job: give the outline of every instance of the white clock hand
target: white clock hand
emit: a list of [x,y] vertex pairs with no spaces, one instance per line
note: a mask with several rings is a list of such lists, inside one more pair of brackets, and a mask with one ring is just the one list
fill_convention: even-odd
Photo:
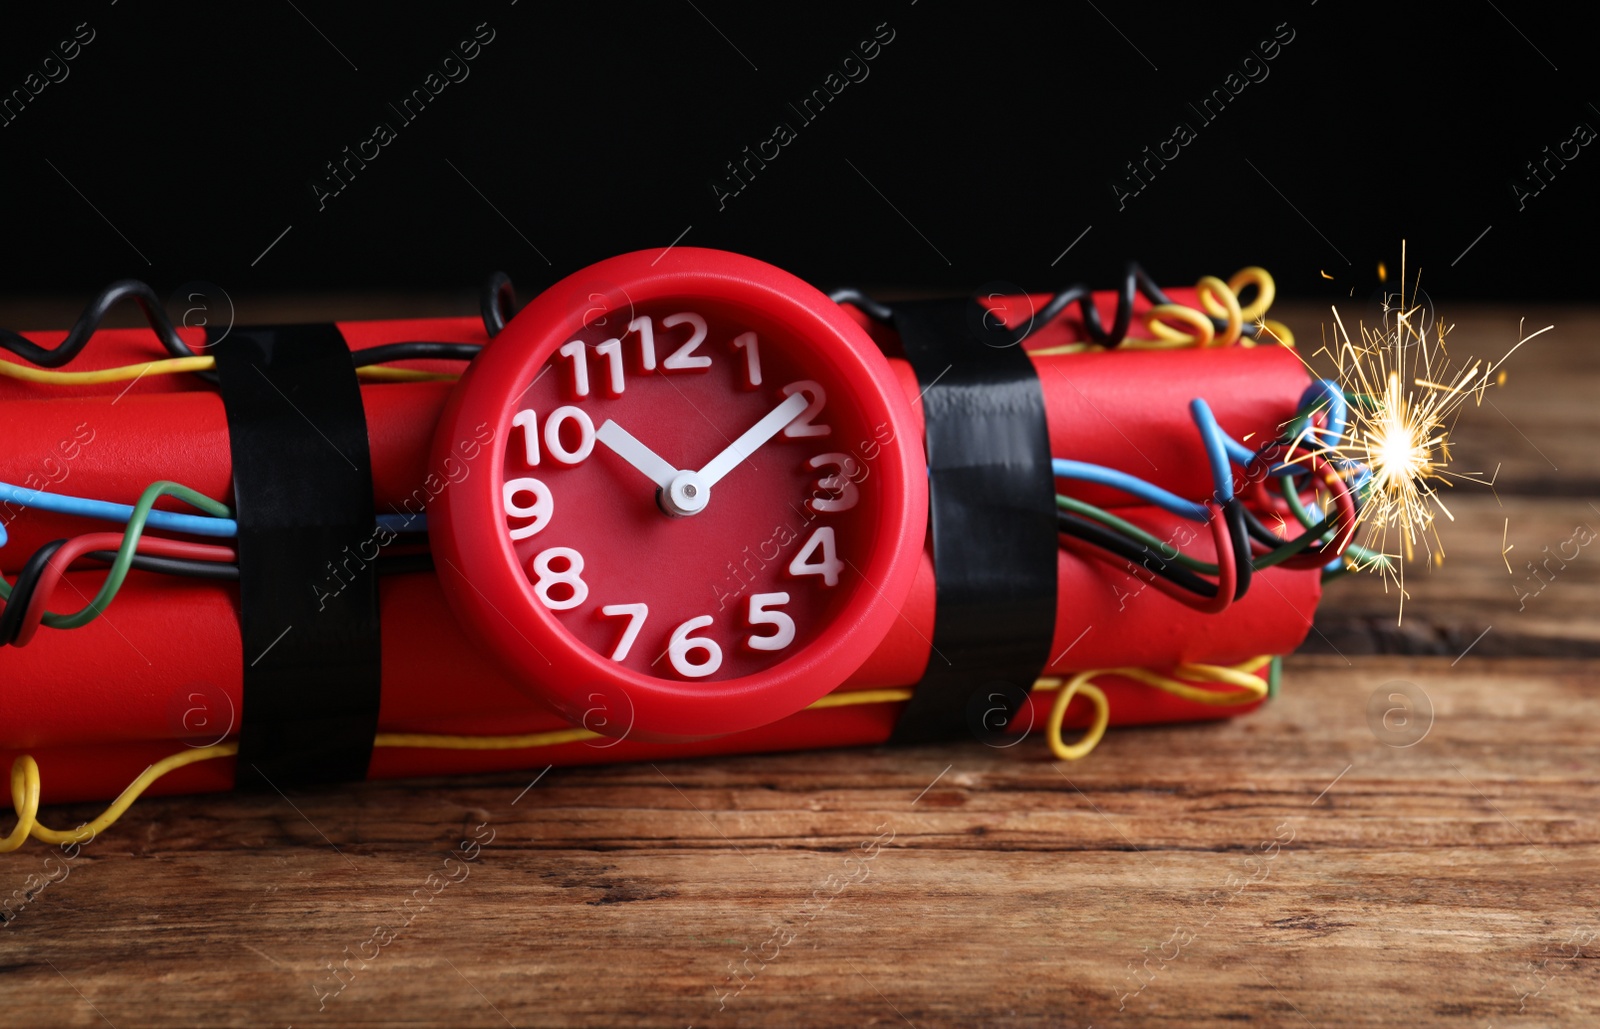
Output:
[[680,472],[611,419],[607,420],[596,432],[595,438],[664,490],[669,488]]
[[697,474],[706,487],[714,485],[750,456],[761,446],[795,419],[811,402],[803,393],[795,393],[766,415],[708,463]]

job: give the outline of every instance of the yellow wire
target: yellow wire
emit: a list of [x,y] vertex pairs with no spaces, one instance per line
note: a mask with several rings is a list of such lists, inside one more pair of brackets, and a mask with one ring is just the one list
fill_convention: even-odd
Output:
[[1294,348],[1295,344],[1295,338],[1289,328],[1284,324],[1276,320],[1262,318],[1258,323],[1267,334],[1284,347]]
[[[1154,306],[1145,315],[1146,327],[1157,339],[1176,346],[1203,348],[1210,346],[1216,333],[1209,317],[1203,312],[1178,304],[1163,304]],[[1186,332],[1168,323],[1174,321],[1186,324],[1192,331]]]
[[[1236,345],[1252,348],[1265,338],[1270,338],[1287,347],[1294,347],[1294,336],[1282,323],[1262,317],[1275,300],[1275,283],[1271,275],[1261,267],[1251,266],[1238,271],[1226,282],[1212,276],[1201,277],[1196,286],[1197,299],[1203,311],[1180,304],[1157,305],[1142,314],[1142,320],[1153,339],[1125,339],[1118,349],[1135,350],[1153,350]],[[1100,346],[1091,342],[1078,342],[1028,351],[1033,356],[1053,356],[1101,350]],[[1267,337],[1255,338],[1241,335],[1245,323],[1255,323],[1266,330]],[[1251,286],[1256,288],[1256,296],[1248,306],[1241,306],[1238,295]],[[1212,316],[1226,321],[1220,332],[1211,323]]]
[[31,382],[61,385],[86,385],[116,382],[139,378],[147,374],[159,375],[208,370],[214,367],[215,359],[209,356],[194,356],[143,362],[125,366],[88,371],[61,371],[36,368],[7,361],[0,361],[0,375]]
[[[64,371],[36,368],[8,361],[0,361],[0,375],[29,382],[58,385],[88,385],[118,382],[141,378],[147,375],[163,375],[212,370],[215,366],[215,357],[201,355],[188,357],[163,359],[89,371]],[[408,369],[370,366],[357,369],[357,374],[366,378],[382,381],[423,381],[454,380],[459,376]]]
[[[1040,678],[1034,685],[1034,692],[1059,691],[1046,724],[1046,739],[1054,755],[1060,760],[1077,760],[1089,754],[1101,740],[1109,724],[1109,705],[1105,694],[1091,680],[1108,674],[1133,679],[1196,702],[1213,705],[1236,705],[1265,698],[1268,685],[1254,674],[1272,659],[1268,654],[1230,666],[1185,663],[1174,670],[1174,676],[1239,687],[1228,691],[1211,690],[1136,667],[1084,671],[1063,682],[1060,678]],[[237,754],[238,743],[229,742],[177,752],[150,765],[94,820],[73,831],[50,830],[37,821],[42,779],[36,762],[30,754],[17,756],[11,770],[12,805],[19,819],[11,832],[0,841],[0,854],[17,850],[30,836],[49,844],[86,843],[111,826],[152,784],[170,772],[190,764]],[[598,738],[602,735],[580,727],[529,734],[488,736],[388,732],[375,734],[374,747],[474,750],[533,749]],[[811,704],[806,710],[907,701],[913,693],[909,688],[830,693]],[[1093,724],[1075,744],[1065,744],[1061,737],[1063,718],[1073,697],[1080,694],[1088,698],[1096,709]]]
[[379,381],[457,381],[461,376],[444,373],[436,373],[404,368],[394,368],[372,365],[356,369],[358,376]]
[[[1109,706],[1105,693],[1090,681],[1105,672],[1091,670],[1076,675],[1061,687],[1046,722],[1045,739],[1057,760],[1077,760],[1088,755],[1098,744],[1109,724]],[[1080,693],[1087,697],[1096,708],[1094,721],[1077,743],[1069,745],[1062,740],[1062,721],[1071,700]]]
[[1201,277],[1197,285],[1197,297],[1205,311],[1213,317],[1225,319],[1225,326],[1212,342],[1217,346],[1231,346],[1239,340],[1243,322],[1242,311],[1235,291],[1231,286],[1212,276]]
[[1271,306],[1275,298],[1275,283],[1271,275],[1264,269],[1257,266],[1251,266],[1238,271],[1228,280],[1227,285],[1237,298],[1248,286],[1254,285],[1259,292],[1253,302],[1241,310],[1241,319],[1245,322],[1254,322],[1261,318]]
[[[1061,760],[1077,760],[1087,755],[1097,745],[1109,722],[1109,709],[1105,695],[1092,682],[1103,676],[1114,675],[1141,682],[1190,701],[1213,706],[1232,706],[1257,701],[1267,696],[1268,684],[1253,673],[1272,661],[1269,654],[1229,666],[1192,663],[1179,666],[1170,677],[1141,668],[1129,667],[1083,671],[1071,678],[1062,689],[1060,679],[1038,681],[1034,686],[1037,691],[1060,689],[1046,724],[1046,740],[1055,756]],[[1095,721],[1077,744],[1067,745],[1061,739],[1062,721],[1073,696],[1081,691],[1096,707]],[[1221,691],[1205,689],[1179,679],[1212,682],[1239,687],[1234,690]]]
[[501,736],[479,736],[412,733],[378,733],[374,740],[375,747],[419,748],[471,750],[528,749],[562,744],[600,737],[601,734],[582,728],[572,728],[541,733]]
[[29,755],[21,755],[14,762],[11,775],[13,805],[19,821],[10,834],[0,841],[0,853],[16,850],[30,835],[46,843],[58,844],[87,842],[112,825],[150,785],[171,771],[197,762],[237,754],[238,743],[223,743],[207,747],[189,749],[169,756],[147,767],[97,818],[78,829],[70,831],[52,830],[38,823],[36,818],[40,797],[40,774],[35,760]]
[[[1179,665],[1171,677],[1141,669],[1118,669],[1115,673],[1158,688],[1186,700],[1214,706],[1236,706],[1265,699],[1268,689],[1267,683],[1252,673],[1270,661],[1270,657],[1262,657],[1234,666],[1219,666],[1199,664]],[[1222,684],[1237,687],[1231,690],[1213,690],[1194,685],[1184,679]]]
[[882,689],[861,691],[829,693],[811,704],[807,709],[821,709],[873,703],[894,703],[909,700],[913,691],[909,689]]

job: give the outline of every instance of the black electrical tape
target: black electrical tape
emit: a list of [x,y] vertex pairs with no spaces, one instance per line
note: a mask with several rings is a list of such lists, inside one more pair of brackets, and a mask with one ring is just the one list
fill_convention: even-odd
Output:
[[364,410],[349,347],[332,324],[237,328],[213,348],[229,428],[236,515],[244,673],[236,789],[277,790],[365,778],[370,761],[379,707],[381,658],[375,563],[356,557],[375,532],[371,462]]
[[[895,304],[894,319],[904,351],[921,384],[929,472],[931,533],[936,584],[935,622],[929,665],[894,729],[890,742],[903,744],[949,740],[992,733],[1015,715],[1047,662],[1056,624],[1058,544],[1054,501],[1055,489],[1043,394],[1034,365],[1008,333],[986,330],[983,311],[967,299]],[[998,724],[990,720],[997,710],[1005,716]]]

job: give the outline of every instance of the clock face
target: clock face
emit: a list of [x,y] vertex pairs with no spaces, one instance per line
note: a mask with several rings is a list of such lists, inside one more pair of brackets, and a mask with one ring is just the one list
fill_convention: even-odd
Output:
[[520,673],[518,681],[573,717],[604,699],[611,727],[654,738],[710,735],[758,725],[790,713],[838,685],[877,646],[904,597],[922,546],[926,496],[920,444],[901,386],[871,341],[828,300],[798,280],[745,257],[684,248],[605,261],[535,299],[475,361],[448,408],[435,450],[487,420],[494,433],[486,473],[452,485],[439,502],[435,546],[447,558],[438,565],[459,615]]
[[889,422],[871,422],[838,372],[760,311],[675,299],[605,312],[573,334],[539,369],[499,428],[508,437],[502,467],[503,530],[537,599],[581,646],[640,674],[683,681],[732,679],[767,669],[810,644],[860,584],[883,495],[873,466],[896,434]]

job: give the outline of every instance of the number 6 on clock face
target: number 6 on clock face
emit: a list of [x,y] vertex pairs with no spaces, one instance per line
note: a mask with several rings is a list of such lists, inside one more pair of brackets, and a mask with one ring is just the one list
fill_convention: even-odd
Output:
[[[896,371],[847,313],[805,283],[749,259],[685,246],[616,258],[574,275],[531,302],[474,360],[441,420],[435,445],[487,420],[501,436],[494,467],[473,467],[429,507],[438,574],[460,619],[512,673],[514,682],[579,720],[594,690],[627,695],[633,738],[699,737],[751,728],[799,709],[845,680],[883,639],[920,566],[926,514],[926,474],[908,406],[910,377]],[[572,297],[627,297],[628,322],[602,319]]]

